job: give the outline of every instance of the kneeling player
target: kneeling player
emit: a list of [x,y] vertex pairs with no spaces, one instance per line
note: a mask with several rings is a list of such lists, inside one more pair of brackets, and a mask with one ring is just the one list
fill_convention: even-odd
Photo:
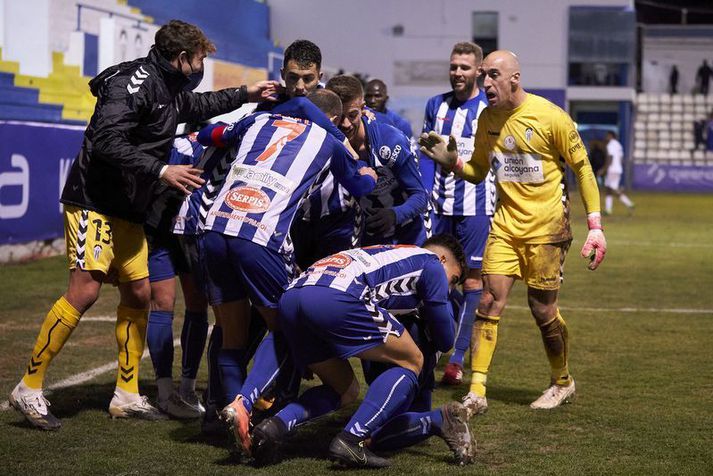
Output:
[[[447,351],[452,346],[454,335],[452,311],[448,301],[449,288],[457,284],[464,270],[462,248],[454,241],[435,236],[420,248],[413,246],[377,246],[341,252],[319,261],[291,283],[280,301],[279,312],[280,323],[297,365],[309,367],[325,384],[307,391],[273,417],[260,424],[254,431],[254,453],[259,463],[272,459],[287,433],[297,425],[335,410],[354,401],[358,394],[358,383],[347,359],[354,356],[370,361],[394,364],[374,380],[360,406],[342,432],[333,439],[330,445],[330,458],[345,465],[359,467],[381,467],[389,465],[389,461],[374,454],[367,448],[366,443],[373,433],[395,416],[409,408],[418,384],[417,377],[423,367],[423,355],[404,326],[380,305],[393,295],[408,296],[423,302],[423,315],[436,350]],[[464,452],[471,454],[470,436],[463,416],[460,427]]]

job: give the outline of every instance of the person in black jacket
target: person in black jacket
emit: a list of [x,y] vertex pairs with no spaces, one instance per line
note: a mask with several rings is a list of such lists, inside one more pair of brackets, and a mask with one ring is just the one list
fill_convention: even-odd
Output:
[[203,60],[217,49],[198,27],[173,19],[157,31],[154,44],[147,57],[111,66],[89,82],[89,87],[97,99],[94,113],[86,130],[80,151],[71,169],[61,197],[64,208],[66,246],[70,269],[68,290],[54,303],[41,328],[26,373],[10,395],[9,402],[35,426],[47,430],[58,429],[62,424],[48,409],[49,403],[41,393],[45,372],[53,357],[60,351],[82,316],[97,299],[102,283],[112,279],[119,283],[120,301],[117,311],[116,335],[119,354],[117,383],[108,411],[115,418],[134,417],[148,419],[162,418],[162,414],[138,393],[138,369],[144,346],[150,293],[147,262],[147,244],[142,226],[148,209],[160,186],[174,188],[185,194],[202,184],[201,171],[189,165],[168,165],[167,161],[178,123],[200,121],[231,111],[248,102],[267,98],[277,92],[278,82],[263,81],[251,86],[206,93],[191,92],[201,81],[204,67]]

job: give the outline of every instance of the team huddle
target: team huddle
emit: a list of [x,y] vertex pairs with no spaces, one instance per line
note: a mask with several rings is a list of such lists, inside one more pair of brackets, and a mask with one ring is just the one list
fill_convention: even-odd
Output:
[[[216,49],[197,27],[173,19],[158,31],[150,56],[111,67],[89,82],[98,103],[62,195],[70,274],[68,291],[53,305],[42,326],[25,375],[10,395],[10,404],[38,429],[55,430],[61,426],[41,391],[47,367],[97,297],[103,282],[113,281],[121,293],[117,316],[118,373],[109,413],[114,418],[202,418],[202,432],[224,434],[227,427],[237,450],[260,466],[280,461],[287,439],[303,425],[357,401],[361,390],[350,359],[359,358],[368,390],[353,415],[329,445],[330,460],[351,467],[387,467],[391,462],[377,453],[406,448],[435,435],[445,441],[457,465],[474,462],[473,417],[485,413],[487,375],[496,346],[498,324],[515,279],[526,282],[530,308],[541,333],[551,371],[548,389],[530,407],[552,409],[573,398],[576,385],[568,369],[568,330],[557,305],[563,262],[572,239],[564,166],[573,169],[586,210],[589,234],[581,253],[595,270],[606,254],[596,181],[576,127],[564,110],[521,88],[518,58],[510,51],[496,51],[485,57],[474,42],[457,43],[450,52],[450,91],[427,101],[422,136],[413,139],[409,124],[388,108],[387,84],[377,79],[365,84],[351,75],[336,75],[321,85],[321,52],[315,43],[299,39],[286,48],[281,73],[284,85],[271,81],[208,93],[191,93],[202,77],[203,59]],[[441,384],[461,385],[466,352],[470,349],[471,388],[462,400],[432,407],[437,360],[452,350]],[[181,382],[176,390],[172,374],[176,275],[180,279],[186,308],[181,336]],[[174,138],[177,123],[196,124],[250,102],[258,106],[235,124],[212,124],[184,137]],[[156,376],[156,406],[138,392],[138,367],[147,342]],[[207,341],[208,386],[200,399],[196,392],[196,379]],[[147,79],[138,87],[131,87],[136,72]],[[209,336],[208,306],[213,310],[215,321]]]

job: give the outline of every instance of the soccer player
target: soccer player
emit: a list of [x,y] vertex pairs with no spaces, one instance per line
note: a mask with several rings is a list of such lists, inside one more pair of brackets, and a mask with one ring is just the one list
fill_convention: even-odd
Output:
[[605,172],[605,178],[604,182],[605,190],[605,214],[611,215],[613,211],[614,194],[619,198],[619,199],[627,208],[631,212],[634,208],[634,204],[626,194],[621,189],[621,179],[623,172],[623,158],[624,154],[622,145],[617,139],[615,131],[607,131],[606,136],[606,142],[607,158],[604,166]]
[[[298,425],[352,403],[359,393],[359,386],[348,359],[355,356],[365,360],[394,364],[372,382],[363,401],[341,433],[332,440],[329,448],[330,458],[348,466],[361,467],[381,467],[389,465],[389,461],[372,453],[367,446],[367,440],[394,416],[408,408],[416,392],[418,375],[423,365],[423,355],[406,329],[387,309],[392,306],[415,306],[422,301],[421,315],[436,350],[445,352],[452,346],[454,335],[452,310],[448,300],[449,290],[460,281],[464,269],[462,249],[454,238],[446,236],[434,236],[421,247],[400,245],[381,245],[344,251],[317,261],[290,284],[279,303],[279,319],[297,366],[310,368],[324,383],[305,391],[298,399],[256,427],[254,434],[254,451],[258,462],[274,461],[278,450],[288,433]],[[434,412],[434,423],[449,436],[443,435],[455,452],[465,458],[473,455],[470,434],[466,423],[465,408],[456,402]]]
[[[181,202],[179,193],[172,193],[172,189],[162,191],[154,201],[144,227],[149,248],[148,263],[151,288],[151,310],[148,317],[147,342],[156,377],[158,408],[170,416],[181,419],[199,418],[206,411],[195,393],[196,378],[206,341],[208,328],[207,300],[197,280],[196,265],[192,264],[177,236],[172,233],[173,219]],[[177,274],[180,279],[186,307],[181,335],[182,363],[181,385],[177,393],[174,388],[172,374],[174,347],[172,326],[174,314],[176,279]],[[168,162],[172,165],[194,165],[202,155],[204,148],[197,141],[194,133],[175,139]]]
[[251,86],[200,94],[191,92],[200,82],[204,70],[203,59],[216,49],[199,28],[174,19],[157,31],[154,45],[147,57],[112,66],[88,83],[97,102],[80,151],[71,169],[61,197],[64,204],[65,233],[70,273],[68,289],[53,306],[43,323],[25,374],[10,395],[10,404],[19,411],[36,427],[47,430],[58,429],[62,424],[49,410],[42,388],[47,367],[66,342],[82,316],[98,298],[100,288],[110,269],[116,271],[121,299],[117,312],[116,336],[118,349],[118,368],[115,391],[108,412],[115,418],[134,417],[152,419],[164,417],[138,392],[139,364],[144,347],[150,295],[146,241],[142,227],[147,208],[160,181],[187,194],[190,187],[199,187],[202,183],[199,170],[187,165],[166,165],[178,122],[197,122],[230,111],[251,100],[256,101],[274,94],[277,84],[268,80]]
[[[223,335],[223,347],[219,356],[219,362],[226,401],[230,402],[223,411],[224,418],[232,428],[238,445],[247,453],[251,450],[248,430],[250,413],[256,400],[289,359],[287,348],[277,322],[277,302],[289,280],[293,264],[289,234],[290,225],[302,200],[324,177],[327,170],[357,198],[369,192],[375,187],[376,174],[368,167],[360,167],[342,144],[314,122],[275,114],[263,113],[251,116],[231,126],[219,126],[202,130],[198,137],[204,145],[221,144],[235,147],[232,162],[221,175],[209,180],[203,198],[201,227],[205,232],[202,242],[208,279],[210,301],[220,319]],[[258,350],[252,370],[246,380],[241,364],[245,352],[250,302],[257,307],[271,332]],[[331,91],[317,90],[309,96],[335,121],[341,114],[341,101]]]
[[386,106],[389,99],[387,87],[385,83],[379,79],[372,79],[366,85],[364,99],[367,106],[386,118],[391,124],[398,129],[410,140],[413,136],[411,125],[408,121]]
[[[411,152],[408,139],[394,127],[364,115],[364,94],[362,84],[355,76],[339,75],[330,79],[325,87],[338,95],[342,101],[343,112],[339,127],[361,159],[377,171],[379,177],[376,189],[360,200],[360,206],[357,212],[357,241],[364,245],[379,244],[423,244],[428,232],[426,214],[428,210],[428,195],[421,182],[415,156]],[[361,215],[362,209],[366,213],[362,222]],[[339,193],[337,186],[331,193]]]
[[558,293],[562,277],[562,265],[572,239],[569,218],[569,202],[564,172],[566,163],[574,171],[587,214],[589,232],[581,252],[583,257],[590,258],[589,269],[596,270],[606,254],[606,241],[602,230],[598,188],[581,139],[571,118],[562,110],[545,99],[526,92],[521,86],[519,63],[515,54],[509,51],[495,51],[486,58],[481,67],[485,75],[484,86],[489,106],[479,117],[474,154],[466,161],[459,156],[456,138],[450,137],[447,143],[437,133],[423,134],[419,140],[422,153],[438,162],[446,171],[453,170],[466,180],[476,183],[485,179],[491,169],[496,175],[499,199],[483,261],[484,292],[478,308],[471,357],[472,376],[470,391],[463,401],[473,414],[487,410],[486,379],[497,341],[498,324],[515,279],[521,279],[526,282],[529,307],[540,330],[551,369],[550,385],[542,395],[531,404],[532,409],[549,409],[557,407],[575,394],[575,383],[568,369],[569,341],[567,327],[558,307]]
[[[434,233],[450,233],[457,237],[465,250],[468,267],[468,275],[463,285],[464,301],[458,321],[458,328],[455,346],[444,373],[442,383],[452,385],[461,384],[464,357],[470,345],[475,313],[480,300],[483,286],[481,275],[482,259],[495,206],[495,188],[493,175],[489,173],[481,183],[471,183],[437,164],[424,158],[419,163],[424,185],[430,193],[434,206]],[[478,117],[487,105],[485,94],[477,86],[478,72],[483,56],[481,47],[473,43],[462,42],[454,45],[450,56],[449,77],[452,91],[431,98],[426,105],[423,133],[433,132],[444,137],[453,136],[457,141],[459,157],[465,161],[469,159],[475,147],[474,140],[478,124]]]

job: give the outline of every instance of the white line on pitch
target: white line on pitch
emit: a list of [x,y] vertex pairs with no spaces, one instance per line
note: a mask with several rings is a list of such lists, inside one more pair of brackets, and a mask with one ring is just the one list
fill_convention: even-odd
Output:
[[[679,314],[713,314],[713,309],[697,309],[675,308],[639,308],[633,307],[611,308],[597,308],[589,307],[567,306],[559,306],[560,309],[568,311],[600,312],[617,313],[656,313]],[[529,306],[509,305],[506,308],[522,310],[529,310]]]
[[[99,367],[74,375],[48,386],[44,390],[45,397],[50,394],[55,390],[71,387],[85,383],[100,375],[117,369],[117,362],[113,361]],[[0,404],[0,411],[4,411],[9,409],[9,401],[5,401]],[[142,360],[149,356],[149,351],[147,346],[142,355],[141,360]],[[180,338],[173,340],[173,347],[180,346]],[[208,333],[211,331],[213,326],[209,326]],[[101,318],[108,317],[106,316],[98,316]],[[89,318],[95,320],[98,318]]]

